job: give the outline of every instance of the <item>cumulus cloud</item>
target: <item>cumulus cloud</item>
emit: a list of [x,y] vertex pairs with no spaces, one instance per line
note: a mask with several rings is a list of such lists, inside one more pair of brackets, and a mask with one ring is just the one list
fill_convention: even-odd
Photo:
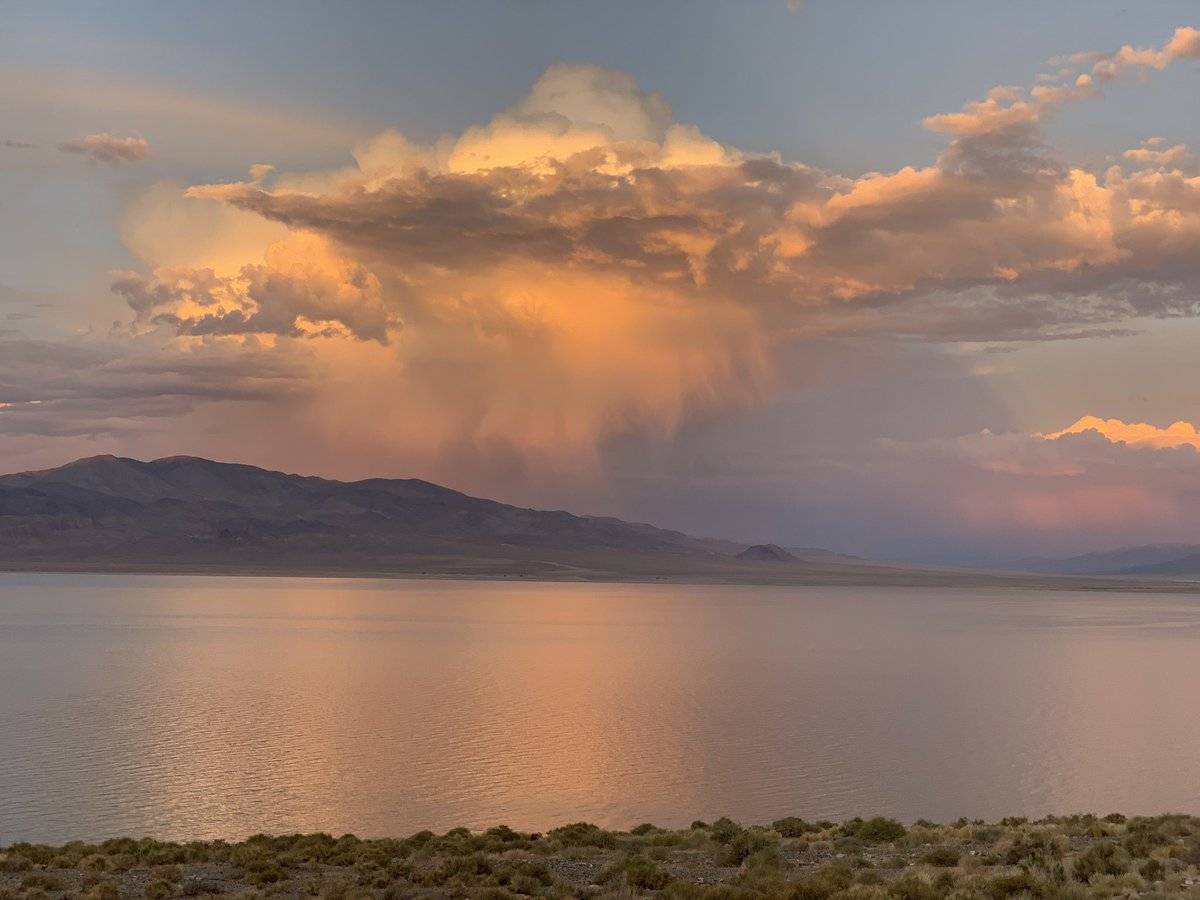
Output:
[[59,150],[65,153],[84,155],[92,162],[113,164],[142,161],[150,157],[150,144],[143,138],[134,136],[120,137],[105,132],[92,134],[58,144]]
[[325,241],[316,235],[304,235],[271,246],[262,265],[245,265],[236,277],[220,277],[209,268],[160,268],[152,279],[133,272],[117,273],[111,289],[126,300],[135,314],[134,326],[169,324],[180,335],[225,335],[348,336],[387,344],[390,329],[400,326],[394,312],[384,305],[380,281],[362,266],[331,253]]
[[[853,177],[722,144],[674,117],[667,101],[626,74],[591,66],[552,66],[519,103],[478,125],[424,144],[391,130],[357,144],[350,167],[320,172],[277,171],[258,163],[247,180],[161,193],[127,217],[123,231],[148,270],[118,275],[113,289],[129,303],[135,333],[156,329],[179,339],[304,341],[325,364],[311,415],[313,432],[390,449],[405,460],[453,457],[588,462],[600,442],[627,429],[669,433],[690,415],[754,402],[769,390],[778,347],[817,336],[886,334],[931,341],[1029,341],[1121,333],[1138,317],[1196,315],[1200,269],[1200,182],[1180,167],[1183,158],[1156,144],[1101,173],[1068,164],[1046,145],[1041,126],[1074,103],[1100,100],[1106,77],[1099,57],[1067,67],[1027,88],[1005,87],[924,123],[947,142],[934,162]],[[1192,53],[1190,30],[1182,28],[1141,67],[1152,72]]]

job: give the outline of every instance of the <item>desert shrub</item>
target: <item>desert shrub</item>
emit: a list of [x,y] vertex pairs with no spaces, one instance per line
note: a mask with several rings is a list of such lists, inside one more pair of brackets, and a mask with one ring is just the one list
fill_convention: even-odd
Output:
[[1101,840],[1093,844],[1074,860],[1074,875],[1077,880],[1085,883],[1095,876],[1100,875],[1118,876],[1128,871],[1130,864],[1129,854],[1123,848],[1109,840]]
[[423,873],[422,881],[430,885],[441,886],[453,881],[462,881],[469,882],[492,874],[492,864],[485,854],[475,854],[468,856],[445,856],[436,867]]
[[893,819],[882,817],[875,817],[867,820],[856,818],[843,824],[843,831],[845,835],[851,837],[868,844],[890,843],[904,837],[907,831],[904,825]]
[[946,894],[945,890],[914,873],[908,873],[892,882],[888,887],[888,894],[897,900],[938,900]]
[[616,840],[614,835],[592,824],[582,822],[574,823],[551,830],[548,835],[549,839],[561,846],[592,846],[604,848],[611,848],[616,846]]
[[21,880],[21,886],[23,890],[39,889],[50,891],[60,891],[64,889],[62,881],[55,876],[39,872],[28,875]]
[[999,853],[1000,857],[1006,865],[1047,865],[1053,861],[1062,859],[1064,852],[1062,840],[1051,831],[1043,829],[1026,832],[1019,832],[1008,846]]
[[147,885],[143,892],[143,897],[147,900],[166,900],[174,896],[175,890],[173,883],[162,880],[154,880]]
[[809,833],[814,833],[820,830],[817,826],[801,818],[793,816],[789,816],[773,821],[771,828],[785,838],[797,838]]
[[960,854],[958,850],[949,846],[937,846],[926,852],[922,857],[922,862],[935,867],[953,867],[958,865],[960,858]]
[[986,895],[994,900],[1000,900],[1017,895],[1032,893],[1034,888],[1033,879],[1026,870],[1018,873],[995,876],[985,881],[983,887]]
[[1163,879],[1166,873],[1164,864],[1159,859],[1149,859],[1139,868],[1139,872],[1143,877],[1149,881],[1159,881]]
[[743,830],[741,826],[730,818],[723,816],[715,821],[709,828],[709,831],[714,840],[722,844],[728,844]]
[[91,879],[85,879],[82,886],[83,890],[82,896],[91,900],[118,900],[120,894],[117,882],[109,877]]
[[717,861],[719,865],[728,866],[736,866],[740,865],[753,855],[770,847],[777,847],[779,838],[776,833],[759,828],[741,829],[726,843],[723,851],[719,856]]
[[853,881],[853,874],[849,866],[842,864],[834,864],[825,867],[806,877],[790,885],[787,896],[791,900],[824,900],[847,889]]
[[0,873],[17,873],[29,870],[33,864],[28,858],[22,855],[14,853],[5,853],[0,856]]
[[784,857],[778,841],[774,840],[755,851],[746,858],[743,864],[745,870],[761,878],[764,873],[777,873],[782,870],[784,863]]
[[651,860],[641,855],[634,855],[626,858],[622,866],[627,883],[632,887],[647,890],[661,890],[671,881],[670,876]]
[[652,834],[661,831],[658,827],[650,823],[641,823],[630,830],[630,833],[637,836],[643,836]]

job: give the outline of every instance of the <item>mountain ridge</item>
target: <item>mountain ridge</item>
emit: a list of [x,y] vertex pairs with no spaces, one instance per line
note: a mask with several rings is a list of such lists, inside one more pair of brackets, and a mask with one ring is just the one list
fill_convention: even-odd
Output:
[[705,538],[608,516],[581,516],[562,510],[527,509],[471,495],[421,479],[369,479],[341,481],[183,455],[147,461],[102,454],[47,469],[0,475],[0,571],[25,571],[499,578],[528,577],[543,580],[661,581],[704,583],[1024,587],[1058,589],[1196,591],[1199,585],[1174,580],[1075,578],[1014,573],[932,569],[876,563],[818,548],[792,548]]
[[157,562],[185,557],[197,561],[231,554],[247,562],[286,562],[292,555],[323,554],[325,565],[340,559],[348,566],[381,565],[385,568],[423,556],[506,557],[529,560],[531,555],[615,551],[706,560],[728,559],[745,546],[606,516],[581,516],[562,510],[527,509],[472,495],[419,479],[367,479],[348,481],[292,474],[238,463],[217,462],[194,456],[173,456],[147,461],[101,454],[51,468],[0,476],[0,560],[78,561],[111,558]]

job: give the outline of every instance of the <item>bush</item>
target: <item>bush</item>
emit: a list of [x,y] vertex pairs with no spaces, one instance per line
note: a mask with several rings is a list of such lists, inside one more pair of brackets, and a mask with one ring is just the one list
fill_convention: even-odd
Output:
[[724,844],[730,843],[737,835],[743,831],[742,827],[731,819],[727,817],[721,817],[712,824],[709,829],[711,836],[718,842]]
[[892,882],[888,889],[888,894],[897,900],[940,900],[944,895],[944,891],[914,873],[908,873]]
[[718,864],[724,866],[739,866],[750,856],[766,849],[777,845],[778,837],[775,833],[758,828],[739,830],[725,846],[724,852],[718,857]]
[[923,862],[931,866],[948,868],[958,866],[960,859],[960,855],[957,849],[947,846],[940,846],[933,848],[926,852],[922,858]]
[[793,816],[789,816],[777,820],[772,823],[772,829],[785,838],[796,838],[808,833],[814,833],[820,831],[817,826],[801,818]]
[[630,856],[624,864],[624,871],[627,883],[631,886],[645,890],[662,890],[671,880],[670,876],[649,859],[642,856]]
[[1077,880],[1086,883],[1097,875],[1121,875],[1128,871],[1130,863],[1128,853],[1121,847],[1109,840],[1102,840],[1095,843],[1075,859],[1074,874]]
[[995,900],[999,900],[1021,894],[1033,894],[1035,886],[1028,872],[1021,872],[1014,874],[997,876],[985,882],[984,886],[986,894]]
[[852,873],[848,866],[835,864],[820,869],[815,873],[792,884],[788,893],[789,900],[824,900],[847,889],[853,881]]
[[1061,860],[1063,856],[1063,848],[1059,837],[1047,830],[1040,829],[1035,831],[1019,833],[1002,855],[1003,862],[1010,865],[1036,865],[1045,866],[1054,861]]
[[616,846],[616,840],[614,835],[590,823],[581,822],[574,823],[551,830],[547,835],[551,840],[562,846],[593,846],[603,848],[612,848]]
[[1163,879],[1165,875],[1165,866],[1159,859],[1150,859],[1140,867],[1139,872],[1142,876],[1149,881],[1159,881]]
[[906,834],[907,830],[904,825],[893,819],[882,817],[875,817],[867,820],[853,819],[843,825],[843,830],[846,835],[869,844],[889,843],[900,839]]

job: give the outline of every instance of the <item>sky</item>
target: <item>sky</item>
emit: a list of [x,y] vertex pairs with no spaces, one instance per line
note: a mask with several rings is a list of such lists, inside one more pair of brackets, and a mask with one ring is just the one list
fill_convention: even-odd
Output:
[[536,3],[5,3],[0,23],[0,470],[27,470],[102,452],[149,458],[184,453],[332,477],[421,477],[513,503],[620,516],[713,536],[827,548],[881,559],[970,564],[1200,538],[1200,60],[1200,5],[1189,2],[958,2]]

